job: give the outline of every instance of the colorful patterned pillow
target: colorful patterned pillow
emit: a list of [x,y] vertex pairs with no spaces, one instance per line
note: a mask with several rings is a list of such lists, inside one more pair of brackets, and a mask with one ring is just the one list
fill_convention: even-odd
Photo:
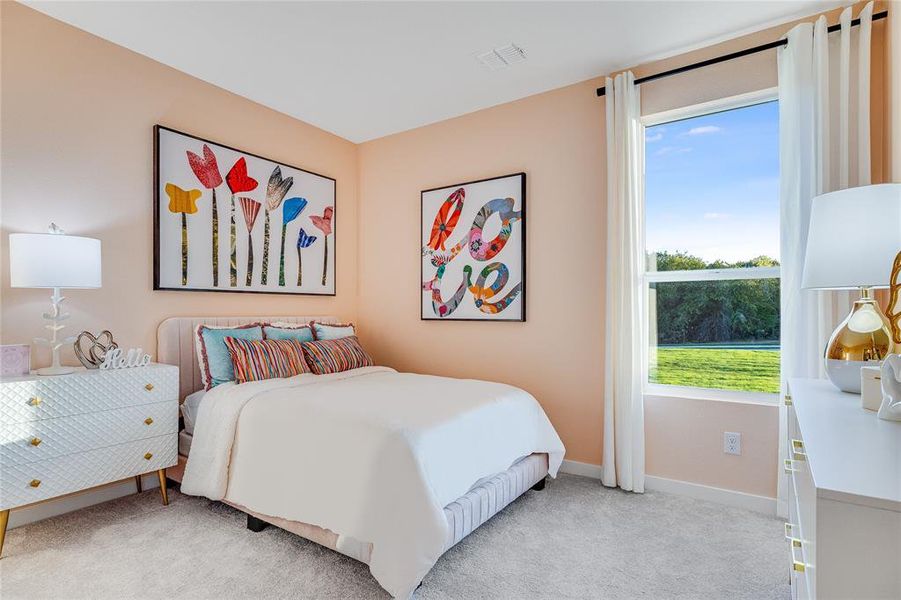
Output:
[[311,372],[309,367],[304,359],[302,343],[296,340],[249,340],[229,337],[224,340],[233,363],[235,379],[238,383],[276,378],[284,378]]
[[361,346],[356,336],[349,336],[338,339],[309,342],[302,343],[304,356],[313,373],[320,375],[345,371],[356,368],[372,366],[373,362],[371,357]]
[[302,342],[311,341],[315,339],[312,327],[308,324],[296,324],[276,322],[263,325],[264,339],[290,339]]
[[199,325],[196,329],[196,348],[203,386],[207,391],[215,386],[235,379],[232,363],[229,353],[224,341],[226,337],[261,340],[263,336],[262,327],[258,322],[244,325],[232,327],[213,327],[205,325]]
[[312,322],[312,326],[314,331],[316,340],[329,340],[338,339],[346,337],[355,336],[355,329],[353,324],[328,324]]

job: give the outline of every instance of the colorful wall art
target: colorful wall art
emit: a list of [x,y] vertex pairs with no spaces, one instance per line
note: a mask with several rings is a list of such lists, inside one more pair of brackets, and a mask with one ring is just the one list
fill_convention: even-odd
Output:
[[157,125],[154,129],[154,289],[335,295],[335,214],[336,180]]
[[433,320],[525,321],[526,231],[526,177],[524,173],[510,175],[428,190],[421,192],[421,276],[422,282],[421,319]]

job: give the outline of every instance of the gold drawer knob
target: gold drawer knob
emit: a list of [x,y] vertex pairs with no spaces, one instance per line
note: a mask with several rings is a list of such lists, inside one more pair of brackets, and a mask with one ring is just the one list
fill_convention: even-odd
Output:
[[35,479],[34,479],[29,483],[30,487],[35,488],[39,487],[41,483],[41,480]]
[[34,407],[35,407],[39,406],[42,402],[41,398],[36,396],[35,397],[31,397],[28,402],[28,404]]
[[144,459],[146,460],[150,460],[153,456],[153,454],[149,452],[144,455]]
[[150,425],[155,421],[150,417],[149,417],[144,420],[144,423],[149,426]]
[[798,471],[798,469],[794,468],[794,461],[791,459],[784,459],[784,472],[787,474],[791,474]]
[[804,446],[802,440],[792,439],[791,442],[792,448],[792,452],[794,456],[795,460],[801,461],[806,460],[806,453],[804,450]]
[[785,522],[784,525],[785,539],[791,542],[793,547],[801,547],[802,543],[800,539],[793,536],[793,524]]
[[790,395],[785,395],[784,400],[785,407],[786,406],[791,406],[793,405],[792,398]]
[[804,572],[805,570],[805,564],[797,561],[793,561],[793,563],[792,567],[794,571],[799,572]]
[[149,383],[144,386],[145,390],[150,391],[152,391],[154,388],[153,384]]
[[35,447],[39,446],[42,442],[41,438],[35,437],[34,437],[30,440],[30,444]]

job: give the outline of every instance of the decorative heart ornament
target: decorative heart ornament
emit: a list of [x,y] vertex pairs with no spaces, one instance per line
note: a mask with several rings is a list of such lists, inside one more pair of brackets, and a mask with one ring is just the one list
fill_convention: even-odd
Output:
[[104,361],[108,353],[118,347],[110,331],[105,330],[96,336],[87,330],[77,336],[74,345],[74,350],[77,357],[84,366],[89,369],[97,369]]

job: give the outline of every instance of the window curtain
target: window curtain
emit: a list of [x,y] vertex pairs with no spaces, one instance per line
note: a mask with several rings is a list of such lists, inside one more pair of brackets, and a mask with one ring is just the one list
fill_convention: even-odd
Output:
[[642,393],[647,339],[643,332],[644,298],[644,128],[640,122],[640,96],[631,71],[606,79],[607,214],[605,356],[605,397],[602,481],[604,485],[636,492],[644,492],[644,422]]
[[[870,183],[870,52],[873,3],[869,2],[860,13],[860,27],[851,28],[851,7],[843,11],[840,18],[841,31],[829,35],[824,15],[814,23],[799,24],[787,34],[788,44],[778,50],[778,83],[780,108],[781,234],[781,370],[784,389],[786,380],[795,377],[821,377],[823,373],[823,349],[833,329],[849,312],[855,296],[848,292],[818,292],[801,290],[801,283],[812,199],[819,194]],[[780,434],[778,490],[779,514],[787,513],[787,479],[781,466],[787,455],[787,411],[780,402]]]

